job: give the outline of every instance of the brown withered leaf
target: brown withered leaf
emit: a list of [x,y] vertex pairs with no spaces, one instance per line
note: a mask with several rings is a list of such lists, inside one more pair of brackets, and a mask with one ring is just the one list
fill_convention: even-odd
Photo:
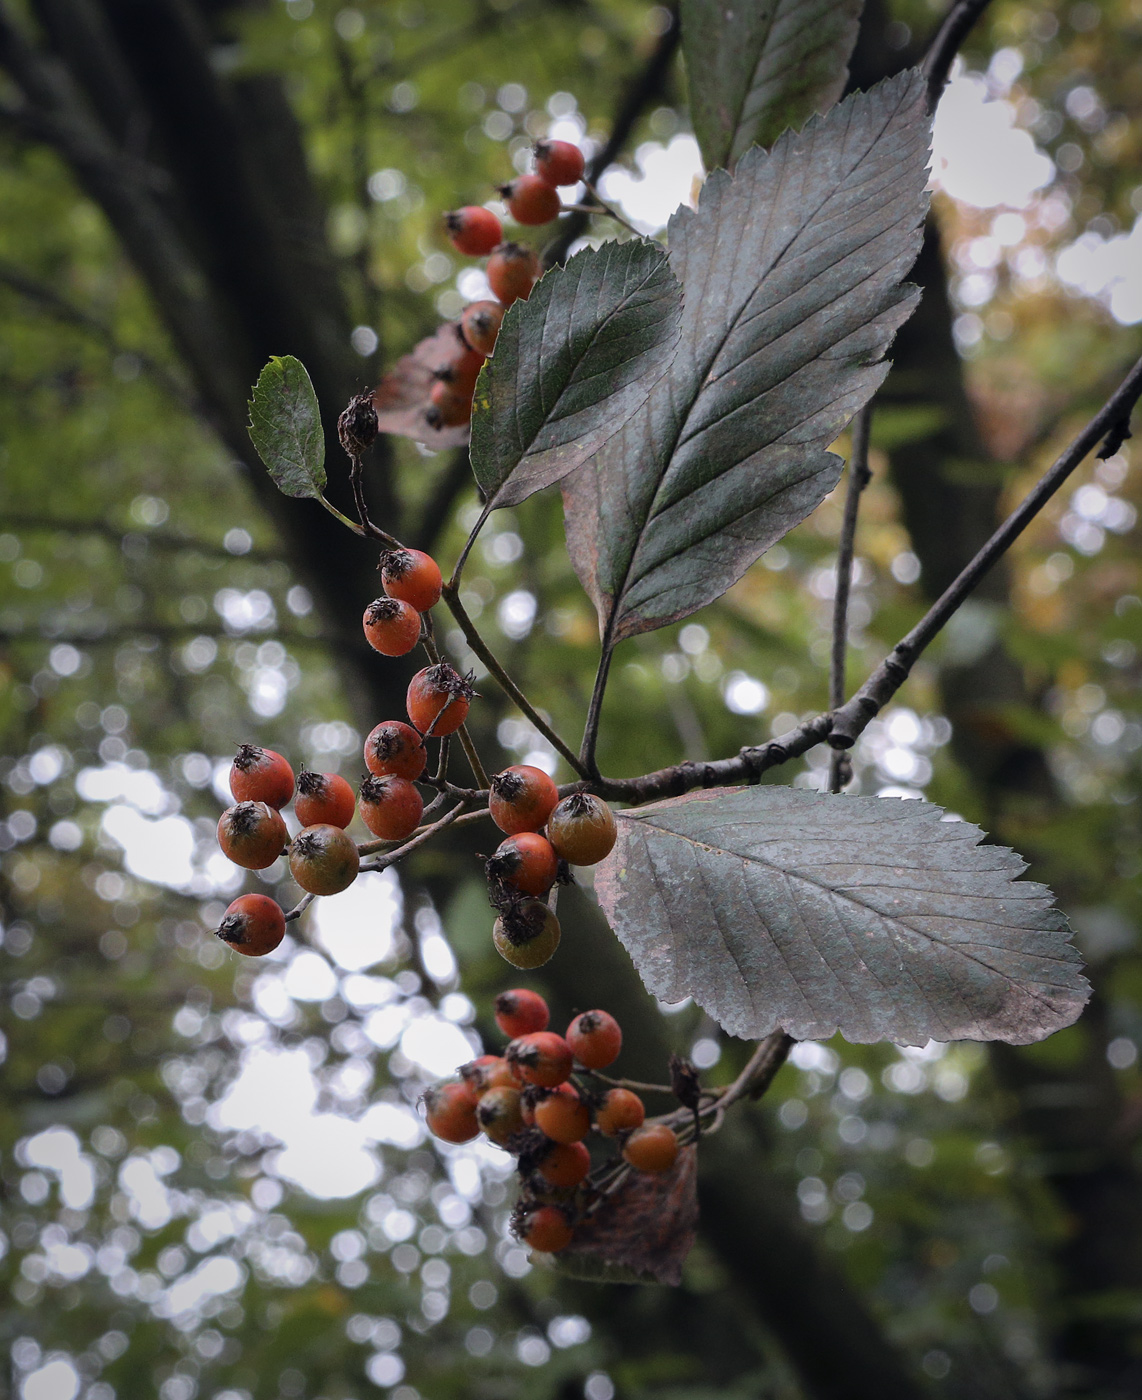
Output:
[[457,323],[445,322],[432,335],[419,342],[410,353],[400,358],[383,377],[373,393],[379,431],[411,438],[435,450],[441,450],[466,444],[469,437],[469,425],[434,430],[424,418],[434,380],[434,371],[444,368],[456,358],[458,339]]
[[681,1267],[695,1240],[698,1218],[696,1179],[697,1152],[693,1146],[683,1147],[672,1171],[657,1176],[635,1171],[593,1214],[576,1226],[573,1245],[551,1259],[558,1272],[593,1281],[628,1282],[657,1282],[677,1286],[681,1281]]

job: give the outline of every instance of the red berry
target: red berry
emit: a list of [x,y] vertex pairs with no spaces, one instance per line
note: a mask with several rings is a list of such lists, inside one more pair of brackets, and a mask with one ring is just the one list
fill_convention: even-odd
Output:
[[489,801],[489,813],[494,821],[505,833],[512,835],[523,832],[537,832],[543,827],[559,802],[558,790],[552,778],[540,769],[529,765],[515,765],[492,777]]
[[545,1030],[549,1022],[549,1009],[544,999],[538,994],[527,989],[513,989],[497,994],[494,1005],[495,1019],[501,1031],[510,1037],[516,1038],[532,1033]]
[[573,1087],[564,1084],[537,1103],[534,1112],[534,1123],[546,1136],[556,1142],[567,1144],[578,1142],[587,1136],[590,1129],[590,1115],[587,1106]]
[[508,1063],[517,1069],[524,1081],[546,1088],[553,1088],[570,1078],[573,1061],[571,1049],[562,1037],[552,1032],[542,1031],[519,1037],[510,1043],[505,1053]]
[[463,426],[469,422],[471,417],[472,397],[471,391],[465,393],[459,392],[448,383],[438,379],[434,384],[430,393],[430,405],[425,411],[425,417],[430,426],[438,430],[443,428]]
[[539,260],[533,250],[517,243],[508,242],[500,245],[488,260],[486,274],[493,293],[506,308],[519,299],[527,299],[541,272]]
[[566,1039],[577,1061],[587,1069],[596,1070],[605,1068],[616,1060],[621,1050],[622,1034],[619,1024],[609,1013],[599,1010],[593,1010],[581,1014],[573,1020],[566,1034]]
[[274,900],[265,895],[247,894],[230,903],[216,932],[235,952],[254,957],[266,955],[278,947],[285,935],[285,913]]
[[413,833],[419,824],[423,810],[423,800],[417,788],[408,780],[393,776],[381,777],[369,776],[362,784],[360,796],[360,812],[365,825],[374,836],[387,841],[403,841]]
[[631,1091],[623,1088],[612,1088],[603,1097],[596,1110],[595,1120],[600,1132],[607,1136],[615,1136],[641,1126],[645,1118],[645,1107],[640,1097]]
[[480,1057],[460,1067],[459,1072],[461,1077],[477,1095],[481,1095],[494,1088],[507,1087],[518,1087],[519,1082],[504,1057],[489,1054]]
[[500,1086],[493,1088],[482,1094],[477,1105],[477,1121],[489,1139],[501,1147],[506,1146],[510,1138],[523,1130],[525,1126],[521,1111],[521,1094],[517,1087]]
[[402,721],[390,720],[379,723],[369,734],[364,744],[364,761],[370,772],[376,776],[394,775],[412,781],[420,777],[427,764],[427,751],[420,734],[412,727]]
[[566,1214],[561,1208],[551,1205],[542,1205],[531,1211],[524,1217],[519,1226],[519,1238],[533,1250],[543,1253],[555,1253],[567,1247],[573,1239],[573,1231]]
[[534,1160],[535,1169],[550,1186],[563,1189],[570,1189],[581,1183],[590,1172],[590,1159],[588,1151],[582,1142],[567,1144],[552,1142],[548,1146],[539,1151]]
[[444,214],[444,224],[449,237],[457,250],[466,256],[475,257],[487,256],[502,240],[502,226],[496,215],[482,206],[466,206]]
[[455,359],[445,366],[434,371],[434,378],[440,383],[445,384],[452,393],[470,403],[475,389],[480,370],[485,362],[486,357],[482,352],[469,348],[460,336],[458,353]]
[[496,881],[530,895],[541,897],[547,894],[554,883],[558,872],[558,859],[551,844],[541,835],[531,831],[512,836],[500,844],[493,856],[486,862],[485,867],[489,880]]
[[295,814],[303,827],[326,824],[344,828],[348,826],[356,810],[356,797],[350,784],[338,774],[304,771],[298,775]]
[[463,1143],[474,1139],[480,1131],[476,1116],[476,1099],[466,1084],[451,1082],[430,1088],[423,1096],[427,1123],[430,1130],[436,1137],[451,1143]]
[[547,827],[547,835],[558,855],[572,865],[586,866],[598,863],[613,849],[617,836],[617,825],[615,817],[609,806],[600,798],[591,794],[579,792],[574,793],[560,801],[551,814]]
[[540,225],[548,223],[557,218],[563,208],[560,198],[554,187],[538,174],[523,174],[498,189],[506,202],[513,219],[524,225]]
[[543,965],[555,954],[561,938],[561,926],[555,914],[540,899],[528,897],[504,910],[493,926],[493,943],[497,950],[512,966],[526,970],[531,970]]
[[260,870],[268,868],[282,853],[289,840],[287,828],[279,812],[264,802],[244,801],[226,810],[219,819],[217,830],[219,844],[224,854],[236,864],[248,869]]
[[405,655],[414,649],[419,640],[421,632],[421,622],[419,613],[407,603],[393,597],[382,597],[371,603],[365,610],[363,617],[363,627],[366,638],[371,646],[382,655],[393,657]]
[[669,1126],[659,1123],[637,1128],[626,1141],[622,1154],[626,1161],[639,1170],[653,1174],[659,1174],[669,1171],[675,1162],[679,1151],[679,1144],[676,1134]]
[[469,305],[462,314],[459,324],[462,337],[471,348],[486,357],[492,354],[503,318],[505,307],[496,301],[482,300]]
[[274,751],[243,743],[238,749],[229,776],[230,789],[236,802],[263,802],[272,807],[281,808],[289,802],[294,792],[294,773],[286,759]]
[[583,176],[585,168],[585,158],[582,151],[572,143],[560,140],[543,140],[536,141],[534,149],[536,175],[553,186],[567,186],[576,184]]
[[474,692],[469,681],[463,678],[445,661],[421,670],[410,682],[406,698],[408,714],[412,723],[422,734],[439,737],[453,733],[462,725],[467,715]]
[[289,861],[292,877],[302,889],[314,895],[333,895],[345,889],[357,878],[359,870],[359,856],[356,844],[343,829],[332,825],[324,824],[303,829],[294,839],[289,849]]
[[429,555],[414,549],[397,549],[383,555],[381,561],[381,578],[387,596],[407,603],[420,614],[429,611],[439,599],[442,589],[442,578],[440,568]]

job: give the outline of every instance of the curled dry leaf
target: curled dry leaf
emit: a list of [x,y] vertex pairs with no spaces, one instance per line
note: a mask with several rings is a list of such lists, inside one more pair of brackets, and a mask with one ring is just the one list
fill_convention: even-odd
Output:
[[446,367],[457,358],[458,334],[456,323],[448,322],[441,325],[435,333],[419,342],[410,353],[400,358],[383,377],[372,394],[377,413],[378,428],[381,432],[412,438],[436,451],[467,444],[470,428],[466,425],[434,429],[426,420],[425,411],[429,405],[435,372]]

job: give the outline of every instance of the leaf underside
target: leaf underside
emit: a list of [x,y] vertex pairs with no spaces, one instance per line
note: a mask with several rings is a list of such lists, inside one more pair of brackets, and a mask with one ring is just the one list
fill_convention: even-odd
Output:
[[682,1265],[695,1241],[698,1218],[696,1172],[697,1154],[693,1146],[683,1147],[672,1170],[658,1175],[634,1171],[591,1215],[576,1225],[572,1246],[551,1258],[556,1271],[593,1282],[657,1282],[677,1286],[681,1281]]
[[653,383],[666,369],[678,337],[682,294],[661,245],[642,238],[610,243],[578,252],[565,266],[546,273],[526,301],[518,301],[506,312],[493,355],[482,370],[475,394],[471,444],[473,470],[490,508],[514,505],[578,467],[644,403]]
[[248,405],[250,418],[249,429],[251,440],[274,482],[283,493],[292,497],[319,497],[326,483],[324,460],[325,445],[317,398],[305,367],[297,358],[288,356],[273,356],[260,374]]
[[380,432],[411,438],[437,451],[465,444],[470,436],[468,424],[437,429],[432,427],[425,416],[435,379],[434,372],[446,368],[455,361],[459,344],[457,323],[445,322],[435,332],[418,343],[411,352],[400,358],[383,377],[372,394]]
[[984,833],[971,823],[941,820],[941,809],[919,800],[827,796],[774,785],[699,793],[619,813],[619,841],[595,879],[599,901],[652,994],[669,1002],[691,997],[732,1034],[758,1039],[781,1027],[796,1039],[826,1039],[839,1030],[849,1041],[915,1044],[963,1039],[1034,1043],[1076,1020],[1090,993],[1065,919],[1045,886],[1017,879],[1026,864],[1006,847],[978,845]]
[[914,307],[919,293],[900,284],[918,253],[925,210],[929,127],[923,78],[910,71],[846,100],[797,134],[787,133],[769,153],[753,148],[741,159],[734,178],[716,170],[703,189],[699,210],[681,209],[670,222],[670,262],[684,290],[681,338],[669,371],[654,386],[644,407],[564,484],[568,540],[574,566],[596,605],[605,645],[683,618],[723,594],[765,550],[809,514],[837,482],[842,462],[825,449],[878,387],[889,368],[882,358],[896,330]]
[[698,0],[681,0],[682,45],[687,69],[690,107],[694,128],[707,169],[723,166],[730,169],[751,145],[770,146],[786,128],[799,127],[812,113],[825,111],[841,97],[848,75],[847,65],[857,36],[862,0]]

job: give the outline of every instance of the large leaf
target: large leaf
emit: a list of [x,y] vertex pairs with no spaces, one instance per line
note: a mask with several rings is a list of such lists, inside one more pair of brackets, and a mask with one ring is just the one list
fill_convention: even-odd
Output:
[[787,127],[800,126],[812,113],[824,111],[841,97],[847,77],[847,65],[857,36],[862,0],[681,0],[682,35],[693,124],[707,169],[732,166],[751,144],[770,146]]
[[305,366],[295,356],[273,356],[260,374],[249,403],[251,440],[276,485],[285,495],[293,497],[320,497],[326,482],[324,463],[325,444],[317,398]]
[[828,796],[774,785],[694,794],[619,813],[620,839],[595,880],[598,897],[652,994],[671,1002],[690,996],[732,1034],[759,1039],[781,1026],[796,1039],[824,1039],[839,1031],[850,1041],[916,1044],[963,1039],[1034,1043],[1075,1020],[1089,994],[1065,920],[1045,886],[1018,879],[1026,864],[1006,847],[978,845],[983,833],[969,822],[941,821],[941,810],[922,801]]
[[562,268],[547,272],[526,301],[517,301],[506,313],[493,356],[483,370],[476,390],[471,442],[472,465],[490,508],[516,504],[537,490],[555,483],[593,454],[644,403],[653,384],[665,370],[678,340],[682,293],[660,244],[635,238],[581,251]]
[[705,184],[699,209],[678,211],[670,223],[670,261],[683,287],[682,333],[670,371],[653,387],[646,406],[565,484],[568,538],[576,570],[595,601],[607,644],[684,617],[724,593],[763,552],[816,506],[838,480],[841,461],[826,449],[887,374],[884,352],[919,295],[901,284],[918,251],[924,214],[929,123],[923,78],[909,72],[849,99],[766,152],[754,148],[743,157],[733,178],[716,171]]

